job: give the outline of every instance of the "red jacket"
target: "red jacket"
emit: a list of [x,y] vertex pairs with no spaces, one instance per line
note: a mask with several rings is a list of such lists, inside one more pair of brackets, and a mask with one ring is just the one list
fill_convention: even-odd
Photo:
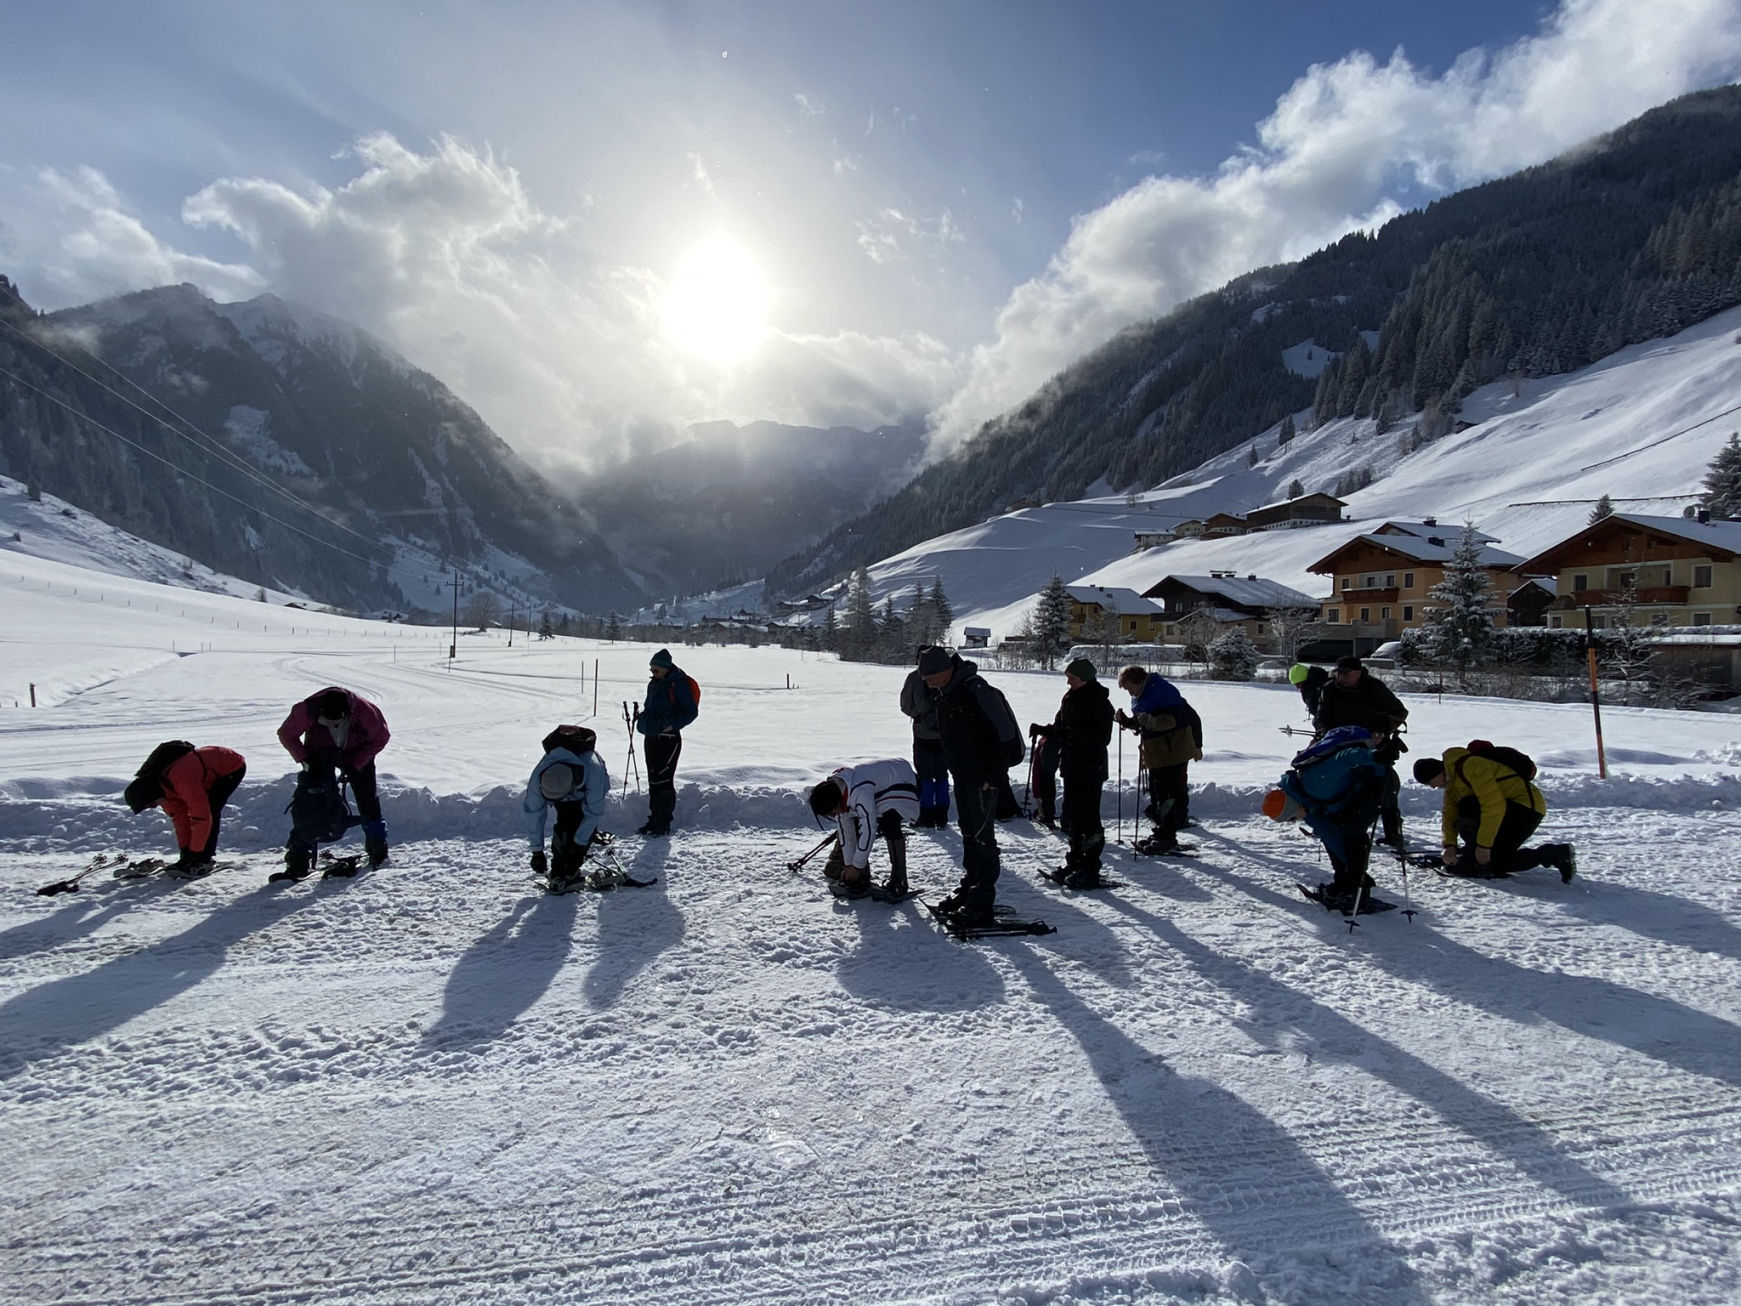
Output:
[[342,747],[337,744],[327,729],[317,721],[317,705],[320,699],[334,690],[328,687],[294,706],[278,731],[278,738],[295,762],[304,763],[312,753],[336,753],[339,765],[353,772],[369,765],[390,740],[390,733],[380,709],[358,694],[347,691],[351,706],[350,724]]
[[244,769],[245,760],[238,752],[219,746],[204,746],[184,755],[165,769],[162,778],[163,792],[159,803],[173,822],[179,847],[191,849],[204,849],[211,836],[213,817],[209,792],[216,780]]

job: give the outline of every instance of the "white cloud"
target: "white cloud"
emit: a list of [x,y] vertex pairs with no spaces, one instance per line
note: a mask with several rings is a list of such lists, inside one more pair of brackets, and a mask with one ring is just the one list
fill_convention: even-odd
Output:
[[1150,318],[1251,268],[1299,257],[1349,232],[1381,223],[1397,213],[1400,183],[1442,192],[1485,180],[1551,157],[1680,93],[1732,78],[1741,70],[1741,7],[1732,0],[1565,0],[1537,33],[1492,55],[1470,51],[1439,77],[1426,76],[1399,51],[1382,64],[1363,52],[1308,69],[1258,127],[1258,145],[1230,157],[1212,178],[1152,176],[1074,222],[1070,237],[1041,276],[1016,288],[997,315],[994,340],[974,350],[963,388],[932,416],[935,449],[941,453],[971,435],[983,421],[1016,405],[1058,370],[1132,323]]
[[800,92],[793,96],[801,114],[806,117],[817,117],[826,114],[826,104],[817,97]]
[[924,218],[886,206],[871,218],[858,223],[857,245],[873,263],[884,264],[906,257],[911,249],[938,250],[945,246],[964,243],[966,239],[948,208],[942,208],[935,218]]
[[32,273],[24,291],[35,303],[55,305],[85,302],[151,286],[188,282],[224,299],[252,296],[264,289],[265,281],[251,268],[182,253],[153,235],[101,172],[86,166],[68,171],[47,168],[26,179],[7,169],[3,191],[12,198],[0,205],[0,262],[10,268],[28,267]]

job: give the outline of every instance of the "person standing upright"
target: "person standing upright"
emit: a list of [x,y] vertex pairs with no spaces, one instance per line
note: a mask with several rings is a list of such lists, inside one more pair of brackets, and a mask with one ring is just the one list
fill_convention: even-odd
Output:
[[1140,733],[1140,766],[1147,774],[1148,799],[1142,811],[1155,827],[1151,835],[1133,844],[1135,850],[1146,855],[1166,855],[1180,851],[1177,834],[1188,823],[1188,763],[1202,758],[1202,721],[1173,683],[1134,664],[1120,672],[1117,684],[1131,696],[1130,712],[1119,710],[1115,717],[1120,725]]
[[1340,658],[1328,683],[1322,686],[1312,724],[1319,737],[1337,727],[1351,725],[1365,727],[1375,739],[1374,756],[1387,772],[1388,778],[1381,808],[1384,843],[1399,848],[1404,846],[1403,822],[1399,806],[1400,782],[1394,767],[1401,753],[1407,751],[1399,732],[1408,718],[1408,710],[1387,686],[1367,671],[1359,658],[1351,656]]
[[1000,857],[995,831],[995,813],[1000,781],[1024,756],[1025,746],[1021,731],[1003,696],[979,675],[976,664],[946,649],[934,647],[922,654],[917,668],[934,699],[941,742],[954,789],[958,823],[963,842],[963,876],[956,890],[936,906],[937,912],[968,928],[990,925],[994,920],[995,885],[1000,873]]
[[[371,869],[385,863],[389,854],[387,826],[383,818],[378,794],[375,759],[391,738],[381,709],[357,693],[331,685],[294,706],[278,730],[278,739],[294,760],[310,771],[333,770],[350,785],[365,836],[365,848]],[[293,832],[286,851],[286,869],[295,874],[307,874],[314,850]]]
[[669,650],[662,648],[652,655],[649,665],[650,681],[635,729],[644,736],[649,792],[649,819],[637,832],[650,838],[668,835],[675,809],[675,774],[682,747],[682,730],[698,717],[698,697],[694,681],[675,665]]
[[1106,840],[1100,814],[1102,790],[1108,774],[1107,751],[1116,718],[1106,688],[1099,681],[1092,661],[1080,657],[1069,662],[1064,672],[1069,687],[1051,724],[1030,727],[1049,747],[1056,747],[1063,784],[1063,823],[1069,838],[1065,883],[1072,888],[1091,888],[1099,886],[1101,862]]
[[[916,825],[920,828],[941,828],[947,825],[950,803],[948,771],[937,725],[936,706],[916,665],[905,679],[900,695],[901,710],[912,721],[913,763],[919,786],[919,811]],[[926,645],[917,649],[917,657],[922,659],[931,646]]]

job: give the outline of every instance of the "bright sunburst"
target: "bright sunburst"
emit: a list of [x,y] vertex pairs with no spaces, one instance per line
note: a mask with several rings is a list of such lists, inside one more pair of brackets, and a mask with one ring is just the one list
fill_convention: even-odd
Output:
[[689,249],[678,262],[661,307],[664,328],[673,341],[686,350],[719,366],[739,362],[755,350],[763,335],[767,302],[766,286],[758,266],[740,246],[723,237],[713,237]]

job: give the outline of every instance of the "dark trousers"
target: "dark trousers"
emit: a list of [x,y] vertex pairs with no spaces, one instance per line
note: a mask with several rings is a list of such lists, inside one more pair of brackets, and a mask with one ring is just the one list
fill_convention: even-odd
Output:
[[947,824],[950,802],[949,778],[941,740],[923,739],[915,736],[913,743],[913,762],[919,785],[920,814],[918,824],[927,827],[941,827]]
[[585,816],[584,802],[580,801],[556,802],[554,826],[551,842],[551,870],[557,876],[570,875],[578,872],[585,862],[591,843],[580,844],[575,841],[575,835]]
[[668,828],[674,816],[676,799],[675,774],[682,747],[682,740],[679,734],[646,736],[644,747],[649,791],[649,824],[658,832]]
[[1339,823],[1340,847],[1332,846],[1332,841],[1325,840],[1326,851],[1333,870],[1332,892],[1339,894],[1356,894],[1363,886],[1372,887],[1368,873],[1372,845],[1370,811],[1369,807],[1365,812],[1350,815],[1347,821]]
[[1188,817],[1188,762],[1148,769],[1149,799],[1145,812],[1163,838],[1176,837],[1178,831],[1183,828]]
[[203,847],[190,848],[186,850],[202,857],[215,856],[218,843],[223,807],[245,777],[246,769],[245,765],[232,774],[216,777],[207,790],[211,813],[211,825],[209,835]]
[[1068,774],[1064,775],[1063,820],[1069,836],[1069,850],[1066,860],[1066,870],[1096,870],[1100,868],[1106,840],[1100,812],[1104,776]]
[[382,812],[377,790],[377,774],[375,765],[372,761],[359,770],[340,768],[340,774],[349,784],[358,815],[365,825],[382,820]]
[[955,794],[959,828],[963,842],[963,874],[960,887],[969,906],[990,908],[995,898],[995,885],[1000,873],[1000,857],[995,832],[995,807],[998,793],[994,776],[990,788],[982,788],[979,780],[964,784],[955,776]]
[[1522,846],[1541,823],[1542,815],[1529,806],[1509,801],[1492,845],[1490,862],[1484,867],[1475,861],[1474,851],[1481,818],[1479,802],[1473,796],[1460,800],[1458,807],[1458,830],[1462,845],[1458,864],[1451,870],[1455,874],[1475,877],[1504,875],[1549,864],[1539,848],[1526,848]]

